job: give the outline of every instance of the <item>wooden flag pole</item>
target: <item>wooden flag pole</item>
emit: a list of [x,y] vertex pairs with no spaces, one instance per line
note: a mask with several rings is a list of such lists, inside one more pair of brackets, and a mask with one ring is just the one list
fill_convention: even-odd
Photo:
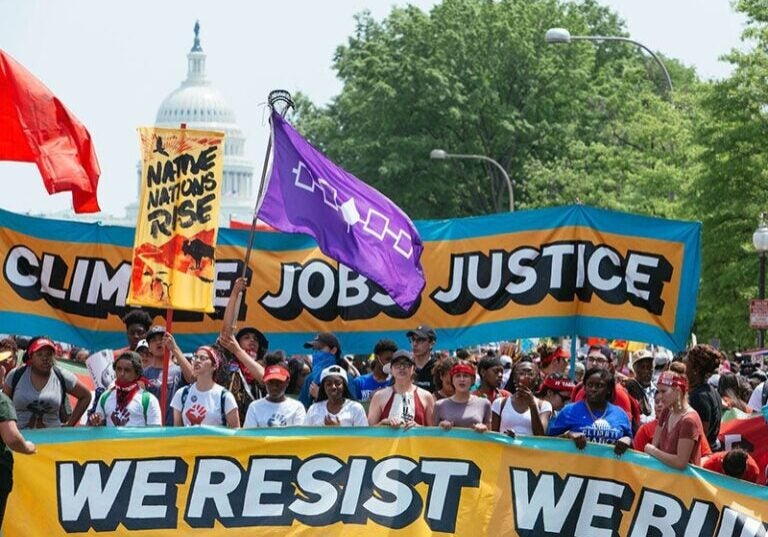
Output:
[[[161,410],[161,425],[165,426],[167,424],[166,420],[168,396],[168,378],[170,359],[170,350],[164,346],[163,359],[163,367],[161,389],[161,398],[160,402]],[[172,332],[173,316],[174,308],[167,308],[165,317],[166,319],[166,333],[170,334]],[[184,130],[187,126],[185,122],[180,124],[180,129]],[[173,257],[175,260],[175,251]]]

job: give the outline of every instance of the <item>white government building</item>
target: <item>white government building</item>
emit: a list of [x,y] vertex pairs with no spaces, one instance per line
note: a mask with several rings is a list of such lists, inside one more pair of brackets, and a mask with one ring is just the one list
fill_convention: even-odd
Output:
[[[178,128],[183,122],[190,129],[225,131],[223,179],[220,212],[220,227],[229,227],[232,221],[251,224],[257,193],[253,180],[254,164],[244,154],[246,140],[236,120],[234,112],[219,92],[206,77],[206,55],[200,43],[200,24],[196,23],[194,29],[195,35],[193,45],[187,56],[187,76],[180,86],[169,94],[160,105],[155,122],[156,127]],[[77,215],[70,209],[43,216],[50,218],[84,221],[97,221],[106,224],[134,227],[137,221],[139,207],[138,198],[126,206],[124,218],[103,213]],[[137,198],[141,181],[141,161],[137,165]]]

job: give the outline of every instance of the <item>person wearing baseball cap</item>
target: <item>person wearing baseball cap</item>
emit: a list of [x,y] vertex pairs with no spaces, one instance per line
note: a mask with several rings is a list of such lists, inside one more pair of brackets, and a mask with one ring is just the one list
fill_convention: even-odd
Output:
[[414,361],[415,373],[416,377],[414,381],[415,385],[432,393],[436,390],[433,381],[432,369],[436,361],[432,354],[433,349],[437,339],[435,331],[429,325],[423,324],[407,332],[406,336],[409,340],[411,344],[411,349]]
[[631,359],[631,368],[634,373],[634,378],[630,378],[625,382],[625,386],[632,397],[637,400],[641,410],[640,421],[641,425],[647,423],[656,419],[654,399],[657,389],[653,379],[655,358],[652,352],[646,349],[641,349],[632,354]]
[[165,412],[165,426],[172,426],[174,422],[174,415],[171,401],[178,388],[183,382],[192,383],[195,379],[192,365],[183,354],[170,333],[161,325],[152,325],[147,332],[145,340],[149,348],[148,359],[144,365],[143,377],[148,380],[147,390],[160,401],[162,401],[162,387],[164,356],[166,347],[177,362],[170,360],[168,368],[167,393]]
[[321,372],[317,402],[311,405],[307,413],[304,424],[310,426],[368,426],[367,416],[361,404],[354,400],[348,386],[347,372],[340,365],[331,365]]
[[368,423],[372,426],[380,425],[408,429],[417,425],[426,426],[431,423],[435,402],[431,393],[415,385],[413,381],[415,365],[414,356],[407,350],[398,350],[393,355],[391,362],[391,371],[394,381],[393,385],[375,392],[371,400],[368,413]]
[[552,415],[549,420],[554,420],[557,413],[567,404],[571,401],[571,396],[576,385],[570,378],[562,374],[556,373],[546,377],[540,387],[538,396],[541,400],[545,400],[549,402],[552,408]]
[[286,397],[285,393],[290,379],[290,374],[287,364],[281,362],[276,364],[267,366],[264,371],[263,380],[268,395],[251,403],[248,408],[243,426],[244,428],[253,427],[279,427],[303,425],[306,414],[304,406],[298,401]]
[[[19,429],[36,428],[52,428],[76,425],[87,408],[91,400],[90,390],[72,373],[56,365],[55,360],[56,345],[49,337],[39,336],[30,340],[23,358],[24,365],[16,368],[9,372],[5,379],[4,391],[12,400],[18,416]],[[69,413],[69,400],[67,394],[74,396],[77,400],[75,407]]]
[[320,382],[320,376],[323,370],[332,365],[339,365],[344,367],[345,363],[341,358],[341,345],[337,337],[332,332],[320,332],[311,340],[304,343],[304,348],[308,349],[312,349],[312,370],[306,378],[300,392],[299,399],[306,409],[314,402]]

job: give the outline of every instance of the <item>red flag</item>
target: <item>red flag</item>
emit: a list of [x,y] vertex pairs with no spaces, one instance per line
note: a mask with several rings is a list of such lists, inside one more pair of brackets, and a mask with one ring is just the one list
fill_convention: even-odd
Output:
[[100,211],[96,196],[97,184],[101,172],[88,131],[44,84],[6,53],[0,49],[0,160],[35,162],[41,174],[47,191],[51,194],[67,191],[72,192],[74,210],[78,213],[95,212]]

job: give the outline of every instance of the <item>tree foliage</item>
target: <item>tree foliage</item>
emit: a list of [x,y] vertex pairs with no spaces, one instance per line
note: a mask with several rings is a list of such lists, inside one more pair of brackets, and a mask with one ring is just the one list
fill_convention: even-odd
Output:
[[743,36],[754,45],[747,51],[734,50],[725,57],[736,67],[731,76],[708,86],[701,99],[702,120],[697,131],[697,140],[704,149],[700,154],[701,170],[696,179],[690,201],[690,210],[700,214],[703,224],[702,276],[697,325],[697,332],[705,339],[719,337],[726,348],[753,347],[756,333],[749,329],[748,299],[757,297],[758,257],[751,243],[752,234],[757,226],[759,212],[768,210],[768,153],[766,147],[768,133],[768,3],[751,0],[739,2],[736,7],[748,16],[748,24]]
[[[454,153],[487,155],[501,163],[515,182],[516,207],[521,208],[580,202],[669,216],[677,209],[690,181],[689,168],[695,164],[690,142],[690,107],[672,105],[664,99],[664,79],[655,63],[627,44],[595,44],[548,45],[543,38],[550,27],[567,27],[576,35],[622,35],[623,26],[615,14],[593,1],[567,3],[557,0],[446,0],[427,14],[414,7],[396,8],[380,23],[365,13],[358,17],[356,33],[337,50],[334,65],[344,89],[328,106],[319,109],[306,99],[299,99],[298,124],[301,130],[333,159],[389,196],[415,218],[445,218],[507,210],[507,186],[495,168],[477,160],[429,161],[429,152],[436,147]],[[676,64],[672,73],[683,81],[681,99],[696,81],[690,70]]]

